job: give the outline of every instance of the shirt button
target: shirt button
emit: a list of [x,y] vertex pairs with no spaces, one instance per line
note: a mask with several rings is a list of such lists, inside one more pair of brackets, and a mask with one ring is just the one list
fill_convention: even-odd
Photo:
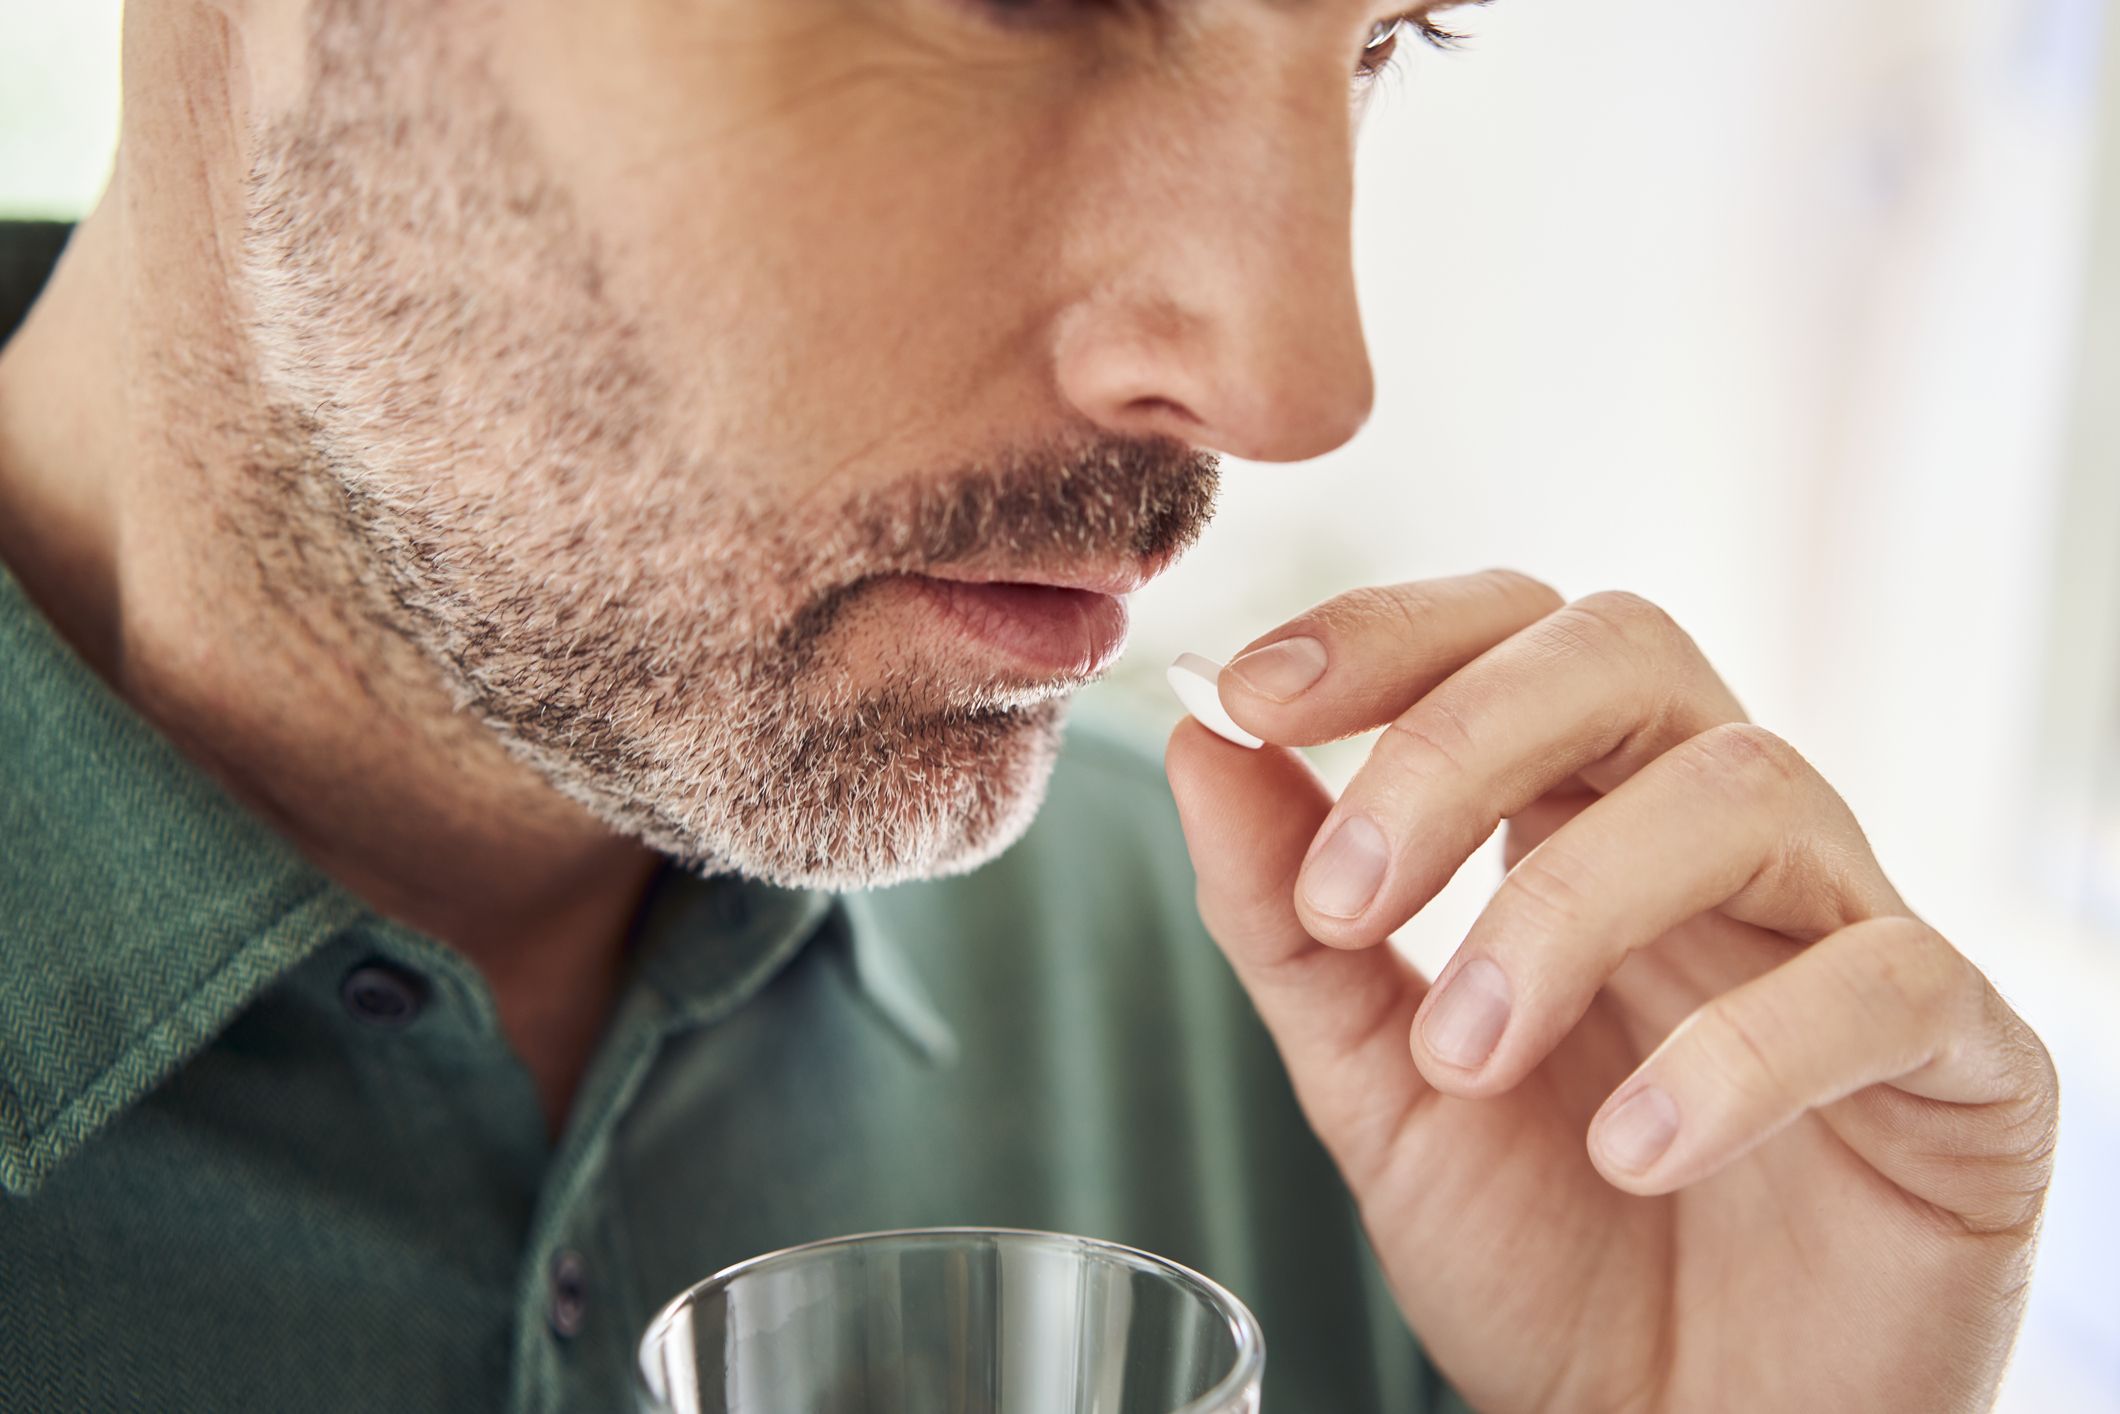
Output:
[[554,1334],[564,1339],[570,1339],[579,1333],[584,1324],[586,1303],[586,1264],[578,1252],[564,1249],[553,1256],[549,1276],[548,1322]]
[[379,959],[372,959],[354,968],[346,975],[341,987],[342,1002],[353,1017],[368,1024],[387,1029],[402,1029],[416,1020],[426,1004],[428,985],[419,975]]

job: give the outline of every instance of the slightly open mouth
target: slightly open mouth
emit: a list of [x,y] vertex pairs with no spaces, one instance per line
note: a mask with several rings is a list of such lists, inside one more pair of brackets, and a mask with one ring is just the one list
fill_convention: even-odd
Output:
[[1014,582],[971,582],[912,575],[907,579],[941,614],[969,637],[1008,654],[1042,674],[1091,676],[1107,668],[1123,648],[1128,628],[1128,610],[1123,598],[1087,590]]

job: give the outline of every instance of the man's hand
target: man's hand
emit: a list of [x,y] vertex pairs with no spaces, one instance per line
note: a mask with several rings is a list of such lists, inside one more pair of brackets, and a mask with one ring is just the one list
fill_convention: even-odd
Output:
[[[1481,1411],[1911,1411],[1987,1408],[2020,1318],[2054,1139],[2057,1082],[2045,1048],[1968,961],[1901,901],[1842,801],[1793,748],[1752,725],[1686,634],[1649,603],[1610,593],[1568,604],[1535,580],[1497,573],[1343,594],[1254,643],[1316,642],[1236,659],[1222,677],[1222,704],[1269,745],[1247,752],[1183,721],[1166,759],[1197,875],[1200,912],[1273,1033],[1307,1114],[1352,1188],[1403,1312],[1449,1379]],[[1384,942],[1506,820],[1508,877],[1432,986]],[[1290,748],[1390,724],[1338,803]]]

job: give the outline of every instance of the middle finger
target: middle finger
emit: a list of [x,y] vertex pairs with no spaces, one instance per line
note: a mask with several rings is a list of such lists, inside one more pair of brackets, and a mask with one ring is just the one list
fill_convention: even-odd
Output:
[[1467,664],[1392,720],[1314,839],[1299,877],[1295,901],[1306,926],[1320,940],[1339,947],[1374,944],[1428,902],[1502,821],[1574,777],[1598,791],[1609,790],[1670,748],[1716,725],[1743,720],[1742,709],[1693,643],[1662,611],[1631,594],[1599,594],[1558,609]]

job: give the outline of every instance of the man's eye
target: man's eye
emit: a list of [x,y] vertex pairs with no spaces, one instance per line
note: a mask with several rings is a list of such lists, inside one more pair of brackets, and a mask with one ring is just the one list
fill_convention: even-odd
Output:
[[[967,0],[992,19],[1010,25],[1041,28],[1098,14],[1106,15],[1148,12],[1157,0]],[[1366,81],[1386,71],[1403,38],[1412,32],[1437,49],[1455,48],[1465,37],[1438,24],[1427,10],[1376,21],[1371,27],[1356,64],[1356,78]],[[1450,6],[1430,6],[1428,10],[1487,3],[1487,0],[1458,0]]]
[[[1370,80],[1388,69],[1401,41],[1409,31],[1417,34],[1434,48],[1447,50],[1457,47],[1467,36],[1442,27],[1427,13],[1403,15],[1376,22],[1372,27],[1356,66],[1357,79]],[[1463,0],[1463,3],[1480,4],[1486,0]]]
[[1402,16],[1376,22],[1364,44],[1356,71],[1364,77],[1373,76],[1385,69],[1396,50],[1401,34],[1410,21]]

